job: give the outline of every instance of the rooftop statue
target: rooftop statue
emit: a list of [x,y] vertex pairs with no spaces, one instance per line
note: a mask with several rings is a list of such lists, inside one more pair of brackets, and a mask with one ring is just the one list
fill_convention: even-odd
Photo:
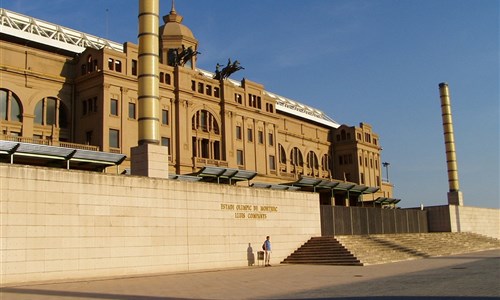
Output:
[[227,65],[221,70],[220,69],[221,65],[217,62],[214,79],[222,80],[227,78],[233,73],[239,70],[244,69],[240,64],[238,60],[233,61],[232,63],[230,58],[229,57]]
[[191,46],[187,48],[186,49],[184,45],[182,45],[182,51],[179,52],[179,49],[169,49],[168,61],[168,65],[173,66],[183,66],[195,56],[202,53],[197,51],[193,50],[192,46]]

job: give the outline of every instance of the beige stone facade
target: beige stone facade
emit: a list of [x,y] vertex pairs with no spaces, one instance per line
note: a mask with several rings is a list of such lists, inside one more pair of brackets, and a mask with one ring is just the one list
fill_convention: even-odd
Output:
[[128,176],[5,164],[0,164],[0,285],[17,284],[25,282],[119,276],[233,267],[256,266],[260,263],[257,254],[266,236],[271,235],[273,250],[272,262],[276,265],[311,237],[321,235],[318,195],[313,193],[281,191],[205,183],[196,183],[136,176]]
[[[266,91],[264,85],[247,79],[236,81],[231,79],[217,80],[212,73],[196,68],[196,54],[180,65],[172,63],[172,53],[181,53],[183,49],[198,50],[198,42],[189,28],[182,24],[182,17],[174,10],[164,17],[164,23],[160,28],[160,63],[159,67],[160,101],[160,143],[169,149],[169,174],[192,174],[207,165],[256,171],[258,175],[254,180],[258,182],[278,183],[293,182],[303,176],[329,180],[347,181],[380,189],[376,194],[362,197],[368,201],[377,197],[392,197],[392,185],[382,180],[380,139],[368,124],[355,127],[337,124],[322,113],[307,106]],[[137,86],[138,64],[138,46],[129,42],[124,44],[122,50],[106,47],[99,49],[88,47],[78,54],[49,45],[19,42],[22,39],[3,34],[0,43],[0,67],[0,99],[2,139],[9,139],[16,135],[22,140],[57,145],[65,141],[83,147],[128,155],[121,169],[130,167],[130,149],[138,145],[138,101]],[[338,139],[345,130],[352,140]],[[371,137],[371,142],[364,139],[367,134]],[[357,205],[355,200],[349,205]],[[357,139],[360,133],[363,140]]]

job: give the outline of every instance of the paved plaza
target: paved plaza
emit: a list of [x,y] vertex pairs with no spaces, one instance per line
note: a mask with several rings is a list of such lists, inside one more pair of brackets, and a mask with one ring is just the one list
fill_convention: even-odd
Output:
[[140,277],[44,284],[2,288],[0,295],[0,300],[34,299],[131,299],[148,300],[171,299],[458,299],[500,299],[500,249],[459,255],[432,258],[360,267],[303,265],[274,265],[270,267],[253,267],[225,270],[179,273]]

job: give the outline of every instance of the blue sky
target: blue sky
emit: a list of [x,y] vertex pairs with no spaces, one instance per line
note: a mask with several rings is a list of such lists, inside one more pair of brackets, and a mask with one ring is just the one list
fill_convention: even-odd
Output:
[[[225,63],[229,57],[240,61],[245,69],[233,74],[232,79],[246,78],[263,84],[267,90],[317,108],[342,124],[357,125],[361,122],[369,123],[380,136],[382,160],[390,163],[389,178],[394,185],[394,197],[402,199],[401,207],[446,204],[448,186],[438,86],[439,82],[448,82],[450,88],[460,183],[465,205],[500,208],[499,191],[499,112],[500,86],[499,70],[500,2],[495,0],[264,0],[245,1],[223,0],[175,0],[175,8],[199,41],[198,67],[214,72],[216,63]],[[51,0],[48,6],[46,0],[0,0],[1,7],[20,13],[122,43],[126,41],[137,42],[137,0]],[[161,15],[169,14],[171,0],[160,0]]]

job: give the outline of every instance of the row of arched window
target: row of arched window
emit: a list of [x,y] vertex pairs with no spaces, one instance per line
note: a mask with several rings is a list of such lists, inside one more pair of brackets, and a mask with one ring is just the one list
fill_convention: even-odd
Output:
[[[197,135],[193,136],[193,156],[197,156],[205,158],[220,159],[220,135],[219,126],[215,117],[208,110],[199,110],[192,116],[192,130],[215,134],[215,136],[211,136],[210,140],[205,137],[201,137]],[[307,153],[305,161],[301,150],[297,147],[292,148],[288,155],[283,145],[279,144],[279,163],[286,165],[288,161],[291,166],[304,167],[317,171],[331,171],[331,160],[329,154],[324,154],[321,158],[321,165],[316,153],[312,150]]]
[[[53,97],[45,97],[38,101],[35,107],[34,114],[34,123],[42,125],[54,125],[58,127],[65,128],[68,126],[68,112],[64,103],[57,98]],[[23,109],[22,104],[18,96],[10,90],[4,89],[0,89],[0,120],[15,122],[22,122]]]
[[[302,151],[297,147],[292,148],[288,157],[284,147],[279,143],[279,160],[281,164],[287,164],[287,156],[289,161],[292,166],[304,167],[305,166],[311,169],[318,170],[320,169],[318,157],[315,152],[311,150],[307,153],[306,160],[304,166],[304,161]],[[323,154],[321,161],[321,169],[325,171],[330,171],[331,162],[330,158],[328,154]]]

